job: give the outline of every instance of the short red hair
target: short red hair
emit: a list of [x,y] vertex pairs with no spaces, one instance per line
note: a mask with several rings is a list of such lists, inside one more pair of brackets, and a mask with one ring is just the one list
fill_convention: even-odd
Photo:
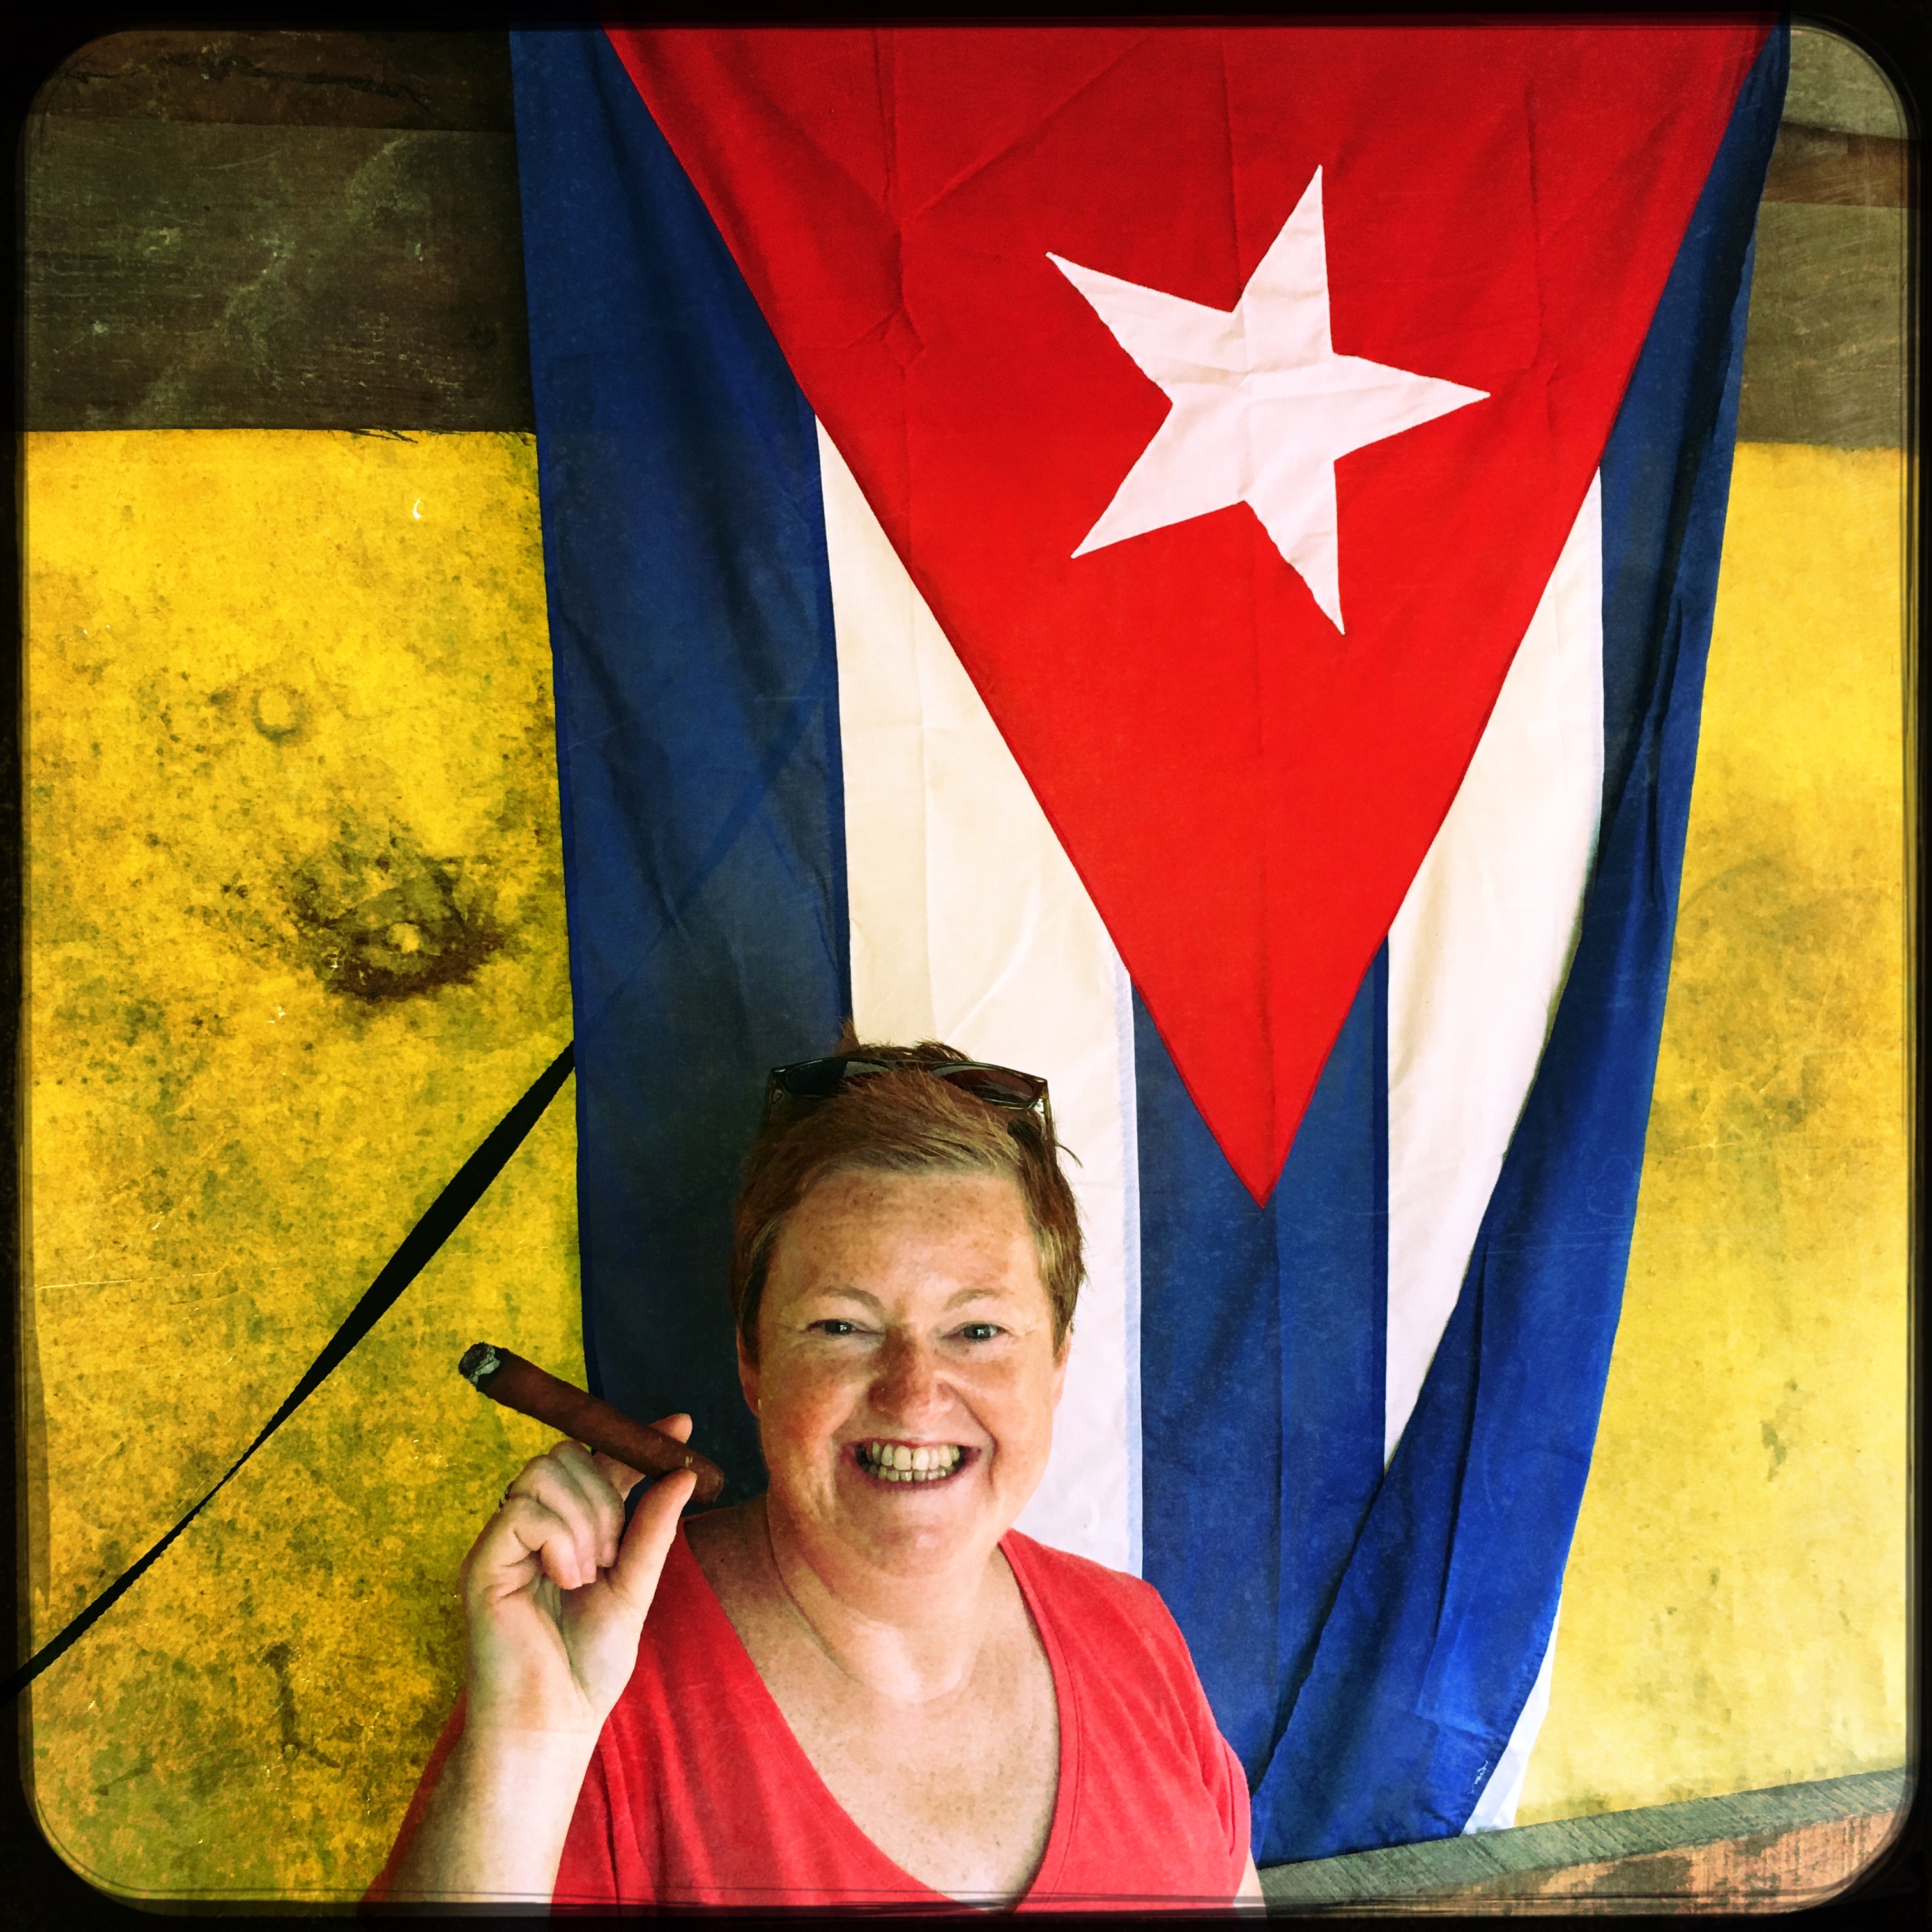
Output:
[[[986,1174],[1010,1179],[1020,1191],[1052,1313],[1054,1354],[1064,1347],[1084,1272],[1077,1204],[1060,1166],[1050,1112],[998,1108],[910,1064],[904,1070],[856,1077],[822,1100],[778,1095],[749,1151],[735,1212],[729,1286],[735,1322],[748,1358],[757,1360],[757,1320],[770,1257],[786,1218],[819,1181],[835,1172],[869,1171],[903,1174]],[[849,1027],[836,1052],[887,1063],[970,1060],[950,1046],[928,1041],[909,1047],[858,1042]]]

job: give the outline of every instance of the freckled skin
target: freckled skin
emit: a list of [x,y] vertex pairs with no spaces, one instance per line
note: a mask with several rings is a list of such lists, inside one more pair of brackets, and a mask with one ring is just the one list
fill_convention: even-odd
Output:
[[[1040,1484],[1051,1446],[1052,1415],[1064,1384],[1066,1351],[1053,1348],[1052,1317],[1022,1202],[1011,1183],[989,1175],[907,1176],[858,1172],[828,1177],[794,1210],[776,1245],[758,1319],[759,1360],[740,1360],[745,1394],[757,1414],[771,1480],[769,1506],[775,1538],[790,1542],[836,1593],[872,1591],[944,1572],[960,1576],[983,1564]],[[852,1445],[872,1438],[959,1444],[968,1452],[961,1471],[942,1484],[882,1485],[856,1468]]]

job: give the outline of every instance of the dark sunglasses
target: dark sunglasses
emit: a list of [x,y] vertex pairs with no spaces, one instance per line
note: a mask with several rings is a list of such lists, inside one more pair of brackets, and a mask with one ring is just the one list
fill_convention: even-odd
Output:
[[1046,1106],[1048,1084],[1045,1079],[1016,1070],[980,1063],[910,1060],[886,1061],[854,1055],[839,1055],[794,1064],[770,1070],[764,1102],[768,1115],[776,1096],[782,1093],[796,1099],[820,1100],[837,1093],[848,1080],[904,1070],[922,1070],[994,1106],[1018,1112]]

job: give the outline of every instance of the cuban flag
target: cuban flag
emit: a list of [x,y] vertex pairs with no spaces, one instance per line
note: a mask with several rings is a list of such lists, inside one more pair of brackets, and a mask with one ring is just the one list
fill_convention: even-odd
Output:
[[723,1294],[730,1207],[770,1066],[829,1051],[848,1014],[865,1039],[936,1039],[1049,1078],[1089,1257],[1050,1471],[1021,1527],[1156,1584],[1251,1781],[1262,1865],[1509,1822],[1547,1689],[1560,1592],[1616,1324],[1661,1018],[1732,441],[1754,221],[1784,86],[1783,32],[1736,20],[1721,26],[538,31],[514,37],[514,80],[575,1010],[584,1341],[593,1385],[639,1415],[686,1408],[742,1497],[763,1480]]

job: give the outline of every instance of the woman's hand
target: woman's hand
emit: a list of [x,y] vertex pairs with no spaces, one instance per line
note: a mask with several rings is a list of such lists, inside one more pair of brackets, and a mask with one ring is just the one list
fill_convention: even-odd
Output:
[[[634,1669],[639,1637],[682,1510],[695,1489],[695,1476],[683,1470],[656,1480],[625,1530],[622,1505],[639,1472],[568,1440],[525,1466],[466,1558],[462,1574],[470,1636],[464,1724],[416,1834],[392,1875],[391,1900],[548,1904],[585,1772],[604,1721]],[[655,1425],[681,1441],[688,1440],[692,1419],[680,1414]]]
[[[656,1480],[625,1529],[622,1504],[641,1476],[628,1466],[566,1440],[524,1466],[466,1558],[461,1574],[470,1635],[465,1736],[474,1744],[490,1732],[573,1734],[593,1742],[634,1667],[639,1636],[682,1510],[695,1488],[695,1477],[681,1471]],[[692,1418],[680,1414],[655,1425],[680,1441],[688,1440]]]

